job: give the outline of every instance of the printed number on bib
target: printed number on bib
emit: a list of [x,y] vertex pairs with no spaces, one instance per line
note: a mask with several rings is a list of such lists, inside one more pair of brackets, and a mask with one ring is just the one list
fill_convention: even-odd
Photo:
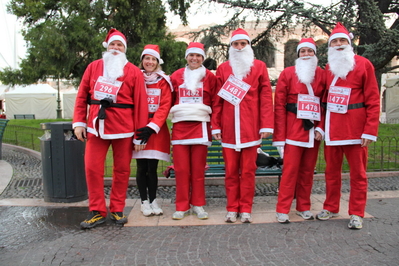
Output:
[[107,98],[111,99],[114,103],[116,103],[117,97],[118,92],[123,82],[119,81],[115,81],[114,83],[108,79],[102,76],[100,76],[97,80],[97,81],[94,87],[94,99],[99,100],[103,100],[101,99]]
[[320,121],[321,116],[320,107],[320,98],[316,96],[313,96],[304,94],[300,94],[298,95],[297,108],[297,118],[300,119],[306,119]]
[[186,86],[184,84],[179,87],[179,103],[181,104],[185,103],[192,104],[203,103],[203,92],[202,83],[201,83],[199,88],[194,92],[186,88]]
[[331,112],[344,114],[347,113],[349,100],[350,98],[351,88],[335,86],[331,86],[329,90],[327,101],[327,110]]
[[241,80],[237,79],[234,75],[230,75],[218,93],[219,96],[230,103],[234,105],[239,105],[242,100],[248,91],[251,86]]
[[153,113],[157,111],[159,107],[161,93],[161,89],[153,88],[147,88],[147,95],[148,107],[148,111],[149,113]]

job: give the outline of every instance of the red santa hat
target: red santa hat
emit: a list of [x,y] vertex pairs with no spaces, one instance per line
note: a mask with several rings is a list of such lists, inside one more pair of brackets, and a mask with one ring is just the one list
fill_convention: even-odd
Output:
[[230,44],[235,41],[238,40],[244,39],[248,41],[249,43],[251,42],[250,38],[248,34],[244,29],[240,28],[239,28],[232,32],[232,36],[230,42]]
[[313,49],[316,54],[316,44],[312,38],[302,38],[297,47],[297,54],[301,48],[306,47]]
[[328,43],[330,46],[330,42],[334,39],[339,38],[344,38],[348,40],[349,44],[351,44],[351,39],[353,39],[353,34],[348,31],[340,22],[338,22],[332,32],[329,38]]
[[163,64],[164,62],[160,57],[160,49],[158,45],[150,44],[149,44],[145,46],[143,51],[141,55],[141,61],[143,58],[145,54],[153,56],[158,59],[159,64]]
[[104,48],[108,48],[109,44],[113,41],[117,40],[122,42],[125,47],[125,51],[127,48],[127,44],[126,37],[122,33],[117,30],[113,28],[113,29],[110,30],[107,35],[104,42],[103,43]]
[[193,53],[199,54],[203,56],[204,60],[205,58],[205,53],[204,44],[197,42],[190,42],[186,50],[185,57],[186,58],[187,58],[188,54]]

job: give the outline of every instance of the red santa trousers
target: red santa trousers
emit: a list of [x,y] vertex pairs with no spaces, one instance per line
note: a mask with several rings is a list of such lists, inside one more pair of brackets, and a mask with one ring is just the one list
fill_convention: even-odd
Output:
[[326,169],[325,173],[326,187],[326,199],[323,208],[331,212],[335,213],[339,212],[341,193],[341,173],[344,153],[350,168],[350,182],[349,215],[356,215],[364,217],[367,198],[367,190],[368,184],[366,172],[367,166],[367,157],[368,151],[367,147],[361,147],[361,145],[346,145],[342,146],[325,146],[325,151]]
[[113,155],[113,170],[112,185],[110,197],[110,205],[109,207],[111,212],[123,212],[125,205],[126,194],[130,175],[130,165],[133,146],[132,138],[128,138],[104,140],[89,133],[85,152],[85,161],[86,179],[89,196],[89,211],[99,211],[104,218],[107,214],[104,192],[104,164],[108,150],[110,145],[112,145]]
[[207,152],[207,145],[173,145],[173,159],[176,183],[176,198],[175,203],[176,207],[176,211],[186,211],[190,209],[190,204],[194,206],[203,206],[206,204],[205,197],[205,171]]
[[223,155],[225,163],[225,185],[227,200],[227,204],[226,208],[228,212],[241,212],[251,213],[252,211],[253,200],[255,191],[255,173],[257,168],[256,163],[258,146],[241,149],[239,152],[233,149],[227,148],[223,148]]
[[320,142],[315,140],[313,149],[286,144],[284,148],[284,163],[283,172],[279,188],[278,199],[276,207],[276,212],[288,214],[290,211],[292,202],[295,195],[296,199],[296,210],[301,212],[310,210],[311,202],[310,198],[313,184],[314,171],[318,155],[318,151]]

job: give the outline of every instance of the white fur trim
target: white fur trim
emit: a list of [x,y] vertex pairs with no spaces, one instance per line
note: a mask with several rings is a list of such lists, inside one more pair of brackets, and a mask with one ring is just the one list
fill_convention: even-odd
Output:
[[74,122],[72,126],[74,130],[75,128],[80,126],[81,127],[85,127],[86,129],[87,124],[83,122],[75,122],[75,124]]
[[107,46],[108,48],[108,46],[111,42],[116,40],[120,41],[124,44],[125,48],[125,50],[127,49],[127,45],[125,40],[122,36],[118,35],[114,34],[116,35],[111,36],[108,41]]
[[298,53],[301,48],[306,47],[313,49],[316,54],[317,51],[316,46],[313,44],[309,42],[305,42],[303,43],[302,43],[297,46],[297,51],[296,49],[297,53]]
[[[330,44],[333,39],[340,38],[344,38],[348,40],[349,44],[351,44],[351,41],[350,36],[346,35],[348,34],[342,33],[337,33],[335,34],[334,34],[331,36],[330,37],[328,40],[328,44],[330,45]],[[353,34],[352,35],[353,37]]]
[[185,58],[187,58],[188,54],[193,53],[194,53],[202,55],[205,60],[206,55],[205,57],[205,53],[204,50],[200,49],[202,48],[192,47],[194,48],[190,48],[186,50],[185,54]]
[[163,64],[165,62],[160,58],[160,54],[154,50],[152,49],[146,49],[142,52],[141,56],[141,60],[142,60],[145,54],[151,55],[158,59],[159,64]]
[[176,123],[182,121],[195,121],[210,122],[210,115],[212,112],[211,108],[209,106],[202,104],[180,104],[173,106],[170,110],[170,114],[173,114],[172,123]]
[[233,36],[232,37],[230,41],[230,45],[233,41],[244,39],[248,41],[250,45],[251,41],[248,35],[242,34],[237,34]]

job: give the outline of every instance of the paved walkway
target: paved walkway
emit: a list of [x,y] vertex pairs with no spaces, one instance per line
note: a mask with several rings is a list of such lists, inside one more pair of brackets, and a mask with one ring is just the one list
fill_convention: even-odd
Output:
[[[372,191],[368,193],[367,213],[362,230],[350,230],[346,227],[348,222],[347,207],[348,193],[342,194],[340,216],[328,221],[303,221],[296,215],[293,208],[290,214],[291,224],[280,224],[275,221],[274,212],[276,197],[263,187],[274,188],[274,183],[257,187],[258,194],[255,198],[253,216],[254,224],[226,224],[222,221],[225,214],[225,199],[222,186],[207,186],[208,193],[206,209],[211,217],[207,220],[198,220],[193,214],[180,221],[170,219],[174,209],[173,187],[165,189],[161,203],[165,212],[163,216],[143,217],[140,212],[139,201],[134,194],[130,194],[125,211],[129,216],[129,223],[124,227],[117,227],[108,219],[106,224],[90,230],[80,230],[79,223],[87,216],[87,201],[72,203],[50,203],[43,200],[40,187],[37,183],[26,187],[26,194],[16,180],[31,179],[41,175],[37,155],[26,151],[15,150],[11,145],[3,148],[3,161],[0,161],[0,265],[321,265],[398,265],[399,257],[399,213],[398,172],[370,179]],[[323,183],[315,182],[314,194],[312,194],[312,208],[315,213],[320,210],[325,196],[320,191]]]

